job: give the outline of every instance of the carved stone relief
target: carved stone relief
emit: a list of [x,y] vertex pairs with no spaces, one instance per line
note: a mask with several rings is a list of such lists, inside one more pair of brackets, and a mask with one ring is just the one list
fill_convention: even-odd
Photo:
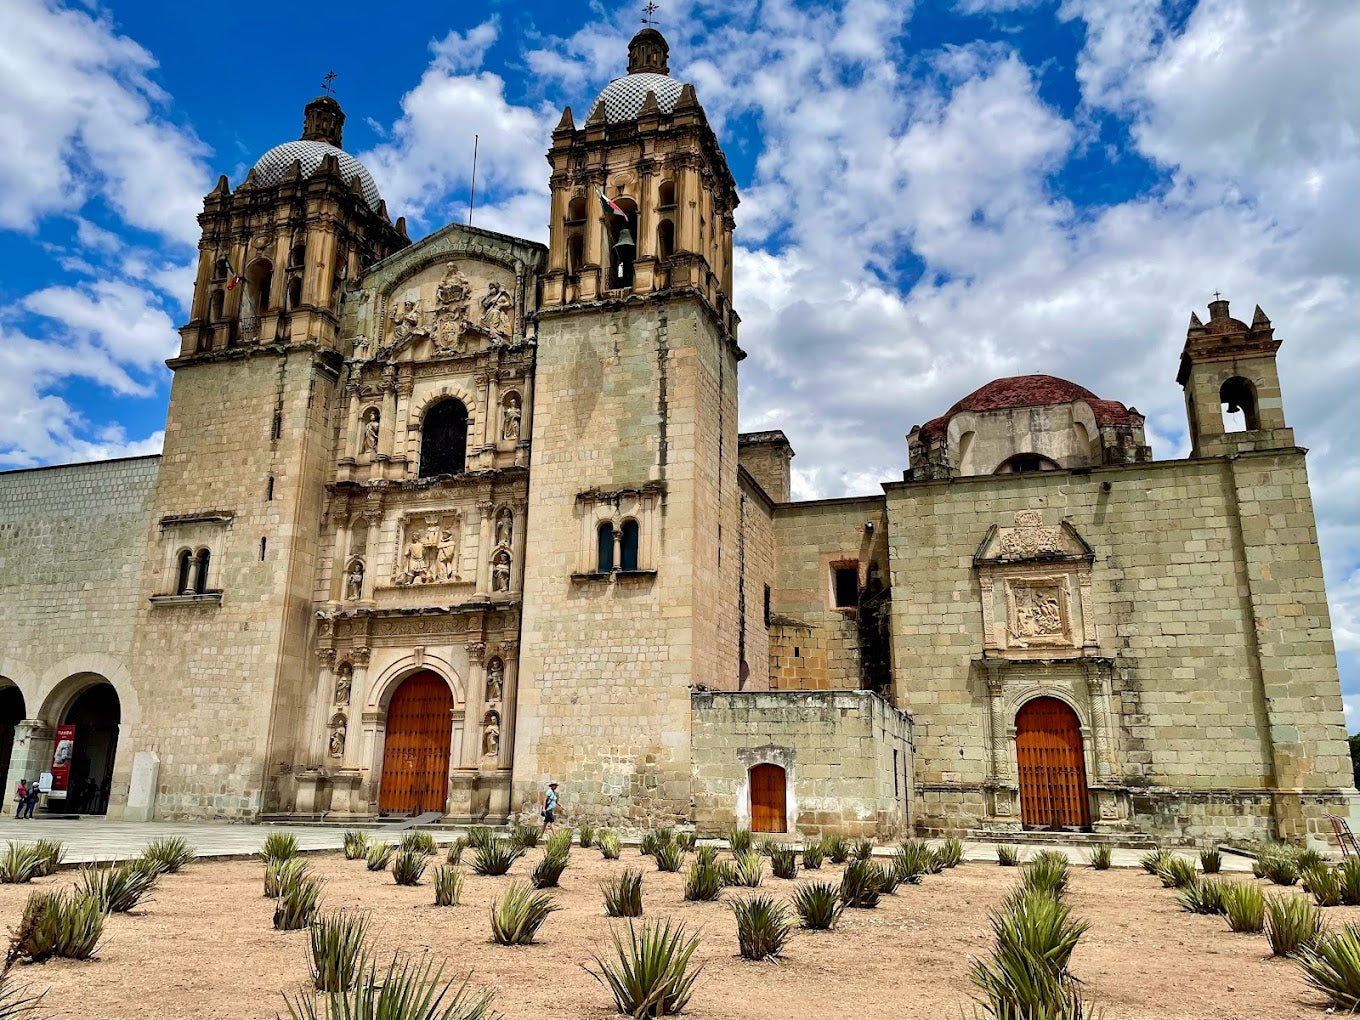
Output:
[[496,552],[492,558],[492,592],[508,592],[510,588],[511,558],[509,552],[503,549]]
[[341,759],[344,754],[347,731],[347,723],[344,715],[337,713],[330,723],[330,733],[328,745],[330,758]]
[[468,308],[471,298],[471,284],[454,262],[446,263],[444,274],[436,290],[437,307],[435,312],[434,341],[436,350],[442,353],[463,353],[465,349],[464,335],[468,321]]
[[502,337],[510,336],[514,320],[513,307],[513,297],[508,288],[503,288],[499,282],[492,281],[485,296],[481,300],[481,324],[489,331]]
[[1015,527],[1002,529],[998,537],[1001,556],[1007,559],[1023,559],[1049,555],[1060,555],[1063,551],[1062,533],[1059,527],[1045,527],[1042,523],[1042,515],[1040,511],[1028,510],[1015,512]]
[[1007,602],[1007,626],[1008,644],[1021,648],[1037,646],[1072,646],[1069,615],[1070,588],[1066,577],[1008,578],[1006,582]]
[[400,586],[424,584],[449,583],[460,581],[459,564],[463,528],[461,515],[455,512],[440,514],[420,514],[406,520],[393,576],[393,583]]
[[338,667],[334,695],[334,703],[343,706],[349,706],[352,687],[352,666],[348,663],[343,663]]

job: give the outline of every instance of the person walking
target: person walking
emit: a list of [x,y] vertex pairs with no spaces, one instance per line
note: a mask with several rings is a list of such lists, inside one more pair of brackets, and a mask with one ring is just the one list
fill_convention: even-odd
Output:
[[29,783],[24,802],[24,818],[29,819],[33,818],[34,809],[38,801],[40,792],[38,780],[34,779]]
[[15,819],[21,818],[26,804],[27,794],[27,786],[26,781],[22,777],[17,784],[15,795],[16,807]]
[[550,828],[556,831],[555,816],[559,801],[557,790],[558,783],[550,781],[544,800],[542,815],[543,822],[540,832],[540,836]]

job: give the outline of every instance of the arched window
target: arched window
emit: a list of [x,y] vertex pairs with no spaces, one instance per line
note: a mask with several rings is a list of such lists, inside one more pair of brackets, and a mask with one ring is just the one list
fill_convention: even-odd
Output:
[[1016,454],[1002,462],[995,470],[994,474],[1023,473],[1056,470],[1060,468],[1059,464],[1051,459],[1035,453],[1022,453]]
[[189,594],[193,592],[191,571],[193,560],[193,555],[188,549],[181,551],[178,557],[177,578],[175,588],[175,594]]
[[423,478],[444,474],[459,474],[465,470],[465,464],[468,424],[468,413],[464,404],[458,399],[447,399],[436,404],[426,412],[423,424],[419,476]]
[[210,551],[206,548],[201,548],[195,558],[195,568],[194,593],[203,595],[207,590],[207,585],[210,561]]
[[659,258],[663,260],[669,259],[674,253],[674,226],[671,220],[665,219],[659,223],[658,228],[657,253]]
[[608,573],[614,569],[614,531],[611,523],[603,522],[597,528],[597,570],[601,573]]
[[220,288],[216,288],[211,292],[209,314],[209,322],[216,322],[222,320],[225,297],[225,292]]
[[306,247],[305,243],[300,243],[293,246],[290,252],[289,259],[289,269],[302,268],[305,266],[306,252]]
[[571,200],[568,207],[567,220],[568,223],[582,223],[586,220],[587,200],[583,197],[576,197]]
[[227,257],[220,257],[215,261],[212,279],[217,280],[223,280],[228,278],[230,274],[230,265]]
[[296,309],[301,303],[303,281],[301,275],[295,275],[289,280],[288,287],[288,310]]
[[636,241],[638,234],[638,216],[636,207],[629,198],[618,198],[614,204],[624,211],[622,216],[607,209],[607,239],[608,249],[606,253],[609,269],[607,286],[611,289],[631,287],[633,280],[634,262],[637,252]]
[[579,274],[585,261],[584,252],[584,234],[578,231],[569,235],[567,243],[567,275],[575,276]]
[[1224,432],[1253,431],[1260,429],[1255,388],[1249,380],[1239,376],[1226,380],[1220,388],[1219,400],[1223,406]]
[[673,181],[668,180],[662,182],[659,187],[658,198],[659,207],[664,208],[673,207],[675,204],[675,185]]
[[622,526],[620,540],[620,570],[627,571],[635,571],[639,569],[638,562],[639,526],[637,520],[627,519]]
[[272,264],[268,259],[260,259],[251,264],[247,271],[245,305],[242,314],[247,316],[259,314],[269,310],[273,271]]

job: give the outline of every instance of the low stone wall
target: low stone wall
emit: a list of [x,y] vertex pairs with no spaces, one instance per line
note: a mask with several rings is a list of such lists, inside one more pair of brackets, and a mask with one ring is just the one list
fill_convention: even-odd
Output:
[[785,769],[788,834],[807,838],[834,833],[852,837],[890,838],[910,831],[912,775],[911,719],[870,691],[727,692],[697,691],[691,693],[691,712],[694,819],[698,833],[718,833],[734,825],[751,825],[750,771],[759,764],[773,764]]

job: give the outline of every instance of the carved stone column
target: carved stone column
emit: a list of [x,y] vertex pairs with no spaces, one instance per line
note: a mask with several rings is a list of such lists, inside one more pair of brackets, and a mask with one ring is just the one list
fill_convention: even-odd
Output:
[[484,662],[486,646],[484,642],[475,641],[465,644],[469,665],[466,688],[465,726],[467,730],[463,741],[461,764],[463,768],[474,769],[478,768],[481,751],[481,725],[485,710],[485,673]]
[[377,455],[390,457],[394,453],[397,420],[396,407],[396,381],[394,372],[389,368],[384,372],[380,427]]
[[1097,662],[1087,662],[1085,668],[1091,714],[1092,749],[1099,783],[1109,783],[1111,776],[1110,717],[1106,672],[1102,664]]
[[477,556],[477,566],[475,595],[484,598],[489,597],[490,589],[490,563],[494,540],[493,523],[495,504],[489,500],[480,500],[477,505],[480,512],[480,526],[479,539],[476,552]]
[[352,382],[347,385],[345,390],[348,401],[348,423],[343,448],[343,458],[351,460],[357,457],[361,444],[361,434],[360,419],[362,404],[358,383]]
[[520,439],[517,445],[515,460],[517,466],[528,466],[529,458],[529,448],[533,424],[533,375],[527,372],[521,383],[521,424]]
[[380,506],[369,506],[364,510],[363,515],[367,524],[364,557],[364,573],[363,586],[365,591],[360,592],[369,600],[373,600],[378,574],[378,565],[382,547],[381,536],[382,510]]
[[327,730],[334,689],[334,668],[336,657],[336,649],[329,647],[318,649],[317,654],[319,665],[315,687],[308,719],[308,727],[311,737],[306,766],[321,766],[327,764],[325,743],[327,738]]
[[[22,720],[15,725],[15,732],[8,774],[17,786],[18,778],[37,779],[41,772],[50,770],[54,746],[55,728],[45,720],[36,718]],[[7,793],[12,796],[12,787]]]
[[522,500],[512,500],[509,504],[512,511],[511,570],[509,590],[513,592],[520,592],[522,588],[524,550],[526,546],[525,537],[527,503]]
[[[393,426],[392,433],[394,446],[391,454],[394,459],[399,459],[405,462],[418,461],[419,451],[412,448],[412,441],[419,433],[419,423],[413,421],[410,400],[414,387],[414,378],[409,374],[402,374],[397,380],[395,387],[395,406],[392,419]],[[398,445],[396,438],[399,434],[405,439]],[[404,428],[398,428],[398,423],[406,423]]]
[[1010,777],[1007,728],[1004,698],[1004,675],[1000,669],[992,667],[987,670],[986,681],[989,699],[991,778],[997,781],[1008,781]]
[[508,640],[501,643],[499,651],[504,665],[504,682],[502,699],[500,708],[501,718],[501,739],[499,763],[501,769],[508,769],[512,767],[517,698],[518,676],[518,641]]
[[341,767],[353,769],[361,766],[364,760],[359,741],[355,739],[352,707],[367,704],[369,695],[368,686],[368,668],[370,657],[370,648],[363,646],[353,647],[351,654],[351,660],[353,664],[352,685],[348,706],[333,709],[346,715],[347,732],[343,757],[339,762],[333,762]]
[[365,805],[376,811],[378,805],[386,722],[385,712],[378,710],[364,710],[360,717],[360,730],[356,758],[361,764],[359,768],[362,778],[359,785],[358,799]]

